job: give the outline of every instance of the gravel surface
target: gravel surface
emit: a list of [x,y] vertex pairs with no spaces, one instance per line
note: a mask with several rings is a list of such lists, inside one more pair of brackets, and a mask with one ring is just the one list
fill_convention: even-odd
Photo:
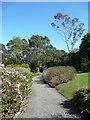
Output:
[[80,118],[79,113],[79,111],[75,108],[71,102],[66,99],[55,90],[57,89],[49,87],[48,85],[43,82],[42,77],[40,74],[38,77],[33,78],[32,94],[31,98],[28,99],[24,102],[28,103],[24,106],[24,109],[20,115],[19,114],[18,118]]

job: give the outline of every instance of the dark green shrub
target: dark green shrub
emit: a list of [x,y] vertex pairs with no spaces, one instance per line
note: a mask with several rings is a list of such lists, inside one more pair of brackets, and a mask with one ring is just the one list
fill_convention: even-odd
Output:
[[88,112],[89,116],[90,114],[90,89],[81,89],[75,93],[73,99],[73,103],[74,101],[75,105],[79,107],[81,111],[81,113],[86,112]]
[[16,67],[20,67],[29,68],[29,65],[27,64],[20,64],[22,65],[15,64],[11,64],[6,66],[7,67],[13,67],[11,68]]
[[56,67],[53,67],[49,68],[43,72],[43,78],[45,82],[49,84],[53,87],[55,87],[55,86],[60,84],[65,83],[71,80],[74,80],[75,78],[76,71],[74,67],[64,66],[60,66]]
[[31,72],[36,73],[38,72],[38,68],[36,67],[31,67]]
[[30,66],[31,72],[35,73],[39,72],[39,66],[37,66],[37,65],[33,63],[34,64],[30,64]]
[[42,68],[41,66],[39,69],[40,72],[43,72],[44,70],[43,66]]

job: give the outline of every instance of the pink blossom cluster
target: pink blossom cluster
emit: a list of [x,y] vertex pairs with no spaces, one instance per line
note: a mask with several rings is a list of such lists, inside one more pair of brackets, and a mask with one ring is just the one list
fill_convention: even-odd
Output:
[[[19,109],[21,104],[24,99],[28,94],[31,90],[29,89],[31,89],[30,82],[31,82],[29,78],[27,80],[27,77],[22,73],[27,71],[24,71],[27,69],[23,69],[23,72],[19,72],[18,69],[12,68],[5,68],[4,66],[0,66],[0,77],[1,83],[0,81],[0,86],[2,86],[2,96],[1,98],[3,102],[2,103],[2,111],[4,112],[2,112],[5,117],[6,115],[5,111],[6,112],[10,115],[11,114],[16,114],[14,113],[18,112]],[[8,108],[6,111],[7,106],[8,106],[10,105],[10,109],[9,106]],[[12,110],[11,108],[12,105]],[[12,98],[13,96],[13,100]],[[9,101],[9,105],[8,104]]]

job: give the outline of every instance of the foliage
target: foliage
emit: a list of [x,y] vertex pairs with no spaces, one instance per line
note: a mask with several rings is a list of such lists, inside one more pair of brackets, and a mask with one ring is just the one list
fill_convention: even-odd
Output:
[[54,67],[48,68],[48,69],[44,71],[43,76],[44,81],[53,87],[57,86],[58,85],[63,83],[67,83],[67,82],[75,79],[75,75],[76,71],[74,67],[72,67],[66,66],[68,67],[62,66],[58,66],[60,67]]
[[37,64],[37,60],[36,59],[32,61],[30,61],[30,64],[31,72],[36,73],[40,70],[38,69],[39,67]]
[[30,73],[26,73],[28,72],[26,70],[25,72],[23,67],[23,72],[22,73],[20,69],[18,70],[13,69],[15,68],[8,68],[0,67],[0,69],[2,72],[2,74],[0,74],[0,78],[2,79],[2,98],[0,100],[2,104],[1,108],[0,109],[1,112],[3,116],[4,117],[8,116],[9,117],[13,117],[15,114],[16,113],[19,111],[20,107],[21,104],[23,100],[24,100],[31,90],[32,81]]
[[31,79],[32,77],[32,73],[30,71],[29,72],[27,68],[27,71],[24,67],[23,69],[19,68],[15,68],[15,70],[22,74],[26,77],[26,80],[27,78],[29,83],[30,81],[32,85]]
[[78,75],[77,73],[75,80],[72,81],[67,83],[68,84],[64,84],[57,86],[56,87],[57,91],[68,99],[72,99],[75,92],[82,88],[88,88],[88,73],[79,73]]
[[73,100],[75,104],[75,105],[79,107],[81,111],[81,113],[86,112],[88,112],[90,115],[90,89],[81,89],[75,93],[74,96]]
[[81,70],[84,72],[90,71],[90,33],[88,33],[82,38],[82,42],[80,46],[80,60],[81,66]]
[[42,60],[44,66],[48,68],[51,67],[63,65],[66,65],[69,61],[69,57],[67,53],[65,51],[61,50],[57,50],[53,47],[48,50],[46,52],[43,58],[42,57],[43,62]]
[[[90,61],[89,55],[90,49],[89,51],[90,46],[89,41],[90,33],[86,34],[88,35],[85,35],[80,46],[80,50],[71,50],[69,54],[67,53],[63,50],[58,50],[50,44],[50,41],[48,37],[46,36],[43,37],[38,35],[33,35],[28,41],[24,39],[20,39],[19,37],[15,37],[7,43],[7,50],[3,44],[0,44],[0,52],[1,60],[0,60],[5,66],[9,65],[13,66],[17,64],[28,64],[28,66],[26,65],[24,66],[26,67],[30,66],[32,72],[37,72],[42,71],[46,68],[57,66],[68,66],[72,65],[72,66],[76,67],[77,70],[80,71],[82,70],[84,72],[88,71],[90,65],[89,61]],[[80,30],[81,29],[83,26],[80,26]],[[78,19],[77,22],[73,21],[78,24]],[[64,18],[65,20],[68,16]],[[68,26],[69,28],[69,25]],[[79,36],[79,33],[78,34]],[[69,43],[69,40],[68,41]]]
[[5,46],[6,45],[0,44],[0,63],[4,63],[4,62],[6,58],[7,53],[6,55],[6,50]]
[[45,70],[44,69],[43,67],[40,67],[39,70],[41,73]]
[[[50,41],[48,37],[46,36],[43,37],[38,35],[33,35],[29,40],[28,38],[28,42],[26,39],[20,39],[19,37],[15,37],[7,43],[7,49],[4,50],[5,56],[3,61],[6,67],[8,64],[8,68],[9,66],[13,67],[15,65],[17,68],[16,63],[17,65],[20,64],[28,64],[30,66],[31,70],[31,72],[32,72],[36,73],[34,72],[44,71],[40,69],[45,68],[46,68],[54,66],[66,65],[69,61],[69,57],[67,53],[66,52],[62,50],[58,50],[50,44]],[[4,45],[3,48],[5,47]]]
[[71,52],[72,65],[73,66],[75,67],[77,71],[81,71],[80,58],[80,52],[78,51],[75,51]]
[[29,68],[29,65],[27,64],[20,64],[22,65],[18,64],[10,64],[5,67],[12,67],[10,68],[19,67]]
[[41,69],[42,68],[50,67],[52,66],[56,66],[64,64],[66,64],[68,60],[68,54],[64,51],[56,50],[56,48],[51,45],[50,42],[49,38],[45,36],[46,37],[43,37],[38,35],[34,35],[29,39],[30,51],[31,55],[29,56],[31,56],[30,63],[29,62],[30,66],[32,72],[37,72],[38,70],[38,73]]
[[[48,37],[46,36],[43,37],[39,35],[34,35],[29,39],[28,40],[28,41],[24,39],[20,39],[19,37],[15,37],[7,43],[7,49],[6,60],[5,58],[4,63],[7,67],[7,65],[12,67],[17,64],[17,65],[20,64],[28,64],[30,66],[31,70],[31,72],[32,72],[36,73],[34,72],[44,71],[40,69],[42,68],[46,68],[54,66],[66,65],[67,64],[69,60],[69,56],[68,55],[65,51],[61,50],[58,50],[50,44],[50,41]],[[12,64],[14,65],[11,65]]]
[[69,54],[71,51],[72,51],[75,44],[81,37],[84,31],[83,26],[85,25],[82,23],[80,23],[79,18],[75,18],[71,19],[68,15],[64,15],[61,13],[56,13],[58,14],[54,16],[54,20],[55,20],[52,24],[51,22],[52,27],[56,28],[61,34],[61,37],[65,42],[67,46]]
[[28,46],[28,42],[24,39],[20,39],[19,37],[15,37],[7,43],[7,45],[8,51],[7,49],[8,53],[7,59],[6,63],[9,64],[22,64],[20,63],[24,62],[25,55],[24,52],[27,46]]
[[29,41],[30,51],[30,64],[29,62],[31,69],[31,71],[34,72],[39,72],[39,67],[43,66],[42,65],[42,59],[46,51],[46,48],[50,45],[50,41],[48,37],[46,36],[43,37],[38,35],[34,35],[27,41]]

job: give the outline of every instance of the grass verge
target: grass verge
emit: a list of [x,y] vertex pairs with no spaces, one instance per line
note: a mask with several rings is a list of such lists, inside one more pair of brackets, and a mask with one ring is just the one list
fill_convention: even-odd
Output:
[[40,72],[36,73],[33,73],[31,76],[32,78],[37,76],[41,74]]
[[90,73],[81,73],[76,75],[76,79],[70,82],[56,86],[57,91],[65,97],[70,100],[71,99],[72,99],[75,92],[82,88],[88,88],[88,74],[90,74]]

